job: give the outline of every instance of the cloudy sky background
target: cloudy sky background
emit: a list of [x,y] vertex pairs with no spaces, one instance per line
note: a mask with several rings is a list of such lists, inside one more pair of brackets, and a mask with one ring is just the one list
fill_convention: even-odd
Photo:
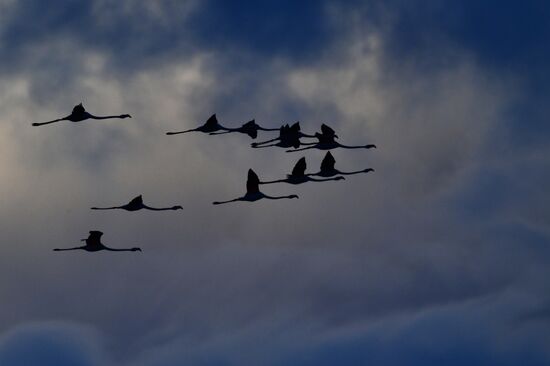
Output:
[[[425,2],[393,1],[275,1],[271,2],[173,1],[1,1],[0,6],[0,231],[0,365],[80,366],[257,365],[464,365],[546,365],[550,363],[550,248],[548,123],[550,7],[544,1]],[[212,206],[211,202],[243,195],[247,169],[252,168],[265,180],[277,179],[289,172],[300,156],[306,156],[309,171],[317,171],[324,152],[285,153],[282,149],[251,150],[249,136],[192,134],[168,137],[163,132],[193,128],[214,113],[224,125],[237,126],[253,118],[262,126],[273,127],[299,120],[304,131],[312,133],[324,122],[336,128],[342,144],[376,143],[378,150],[333,150],[340,170],[375,168],[377,172],[322,184],[265,186],[266,194],[298,194],[301,199]],[[141,246],[143,253],[53,253],[51,248],[77,246],[90,229],[104,231],[103,243],[116,247]],[[36,128],[29,124],[65,116],[80,101],[92,114],[132,114],[133,119],[62,123]],[[184,205],[183,212],[96,212],[88,207],[123,204],[140,193],[151,206]]]

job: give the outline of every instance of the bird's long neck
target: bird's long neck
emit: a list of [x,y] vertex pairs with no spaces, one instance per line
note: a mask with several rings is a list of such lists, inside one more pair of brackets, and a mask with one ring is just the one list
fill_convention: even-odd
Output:
[[89,113],[89,118],[98,120],[107,119],[123,119],[129,117],[129,115],[121,115],[103,116],[97,116],[90,114]]
[[338,174],[345,175],[353,175],[363,173],[367,173],[373,171],[373,170],[369,168],[370,169],[358,170],[360,171],[345,172],[337,171]]
[[260,182],[259,184],[270,184],[284,182],[288,182],[288,179],[281,179],[277,180],[271,181]]
[[145,205],[143,205],[143,208],[146,209],[154,211],[161,211],[174,210],[174,208],[172,207],[160,208],[156,208]]
[[353,146],[345,145],[338,143],[337,144],[338,146],[342,148],[349,149],[366,149],[375,148],[376,146],[371,144],[365,145]]
[[67,120],[67,117],[63,117],[65,118],[61,118],[50,121],[45,122],[33,123],[32,122],[32,126],[40,126],[45,125],[62,121]]
[[259,125],[258,130],[265,131],[278,131],[281,129],[277,128],[265,128],[260,126]]
[[118,249],[116,248],[112,248],[104,246],[104,249],[108,251],[114,251],[118,252],[127,251],[136,251],[136,248],[122,248]]
[[342,179],[341,177],[327,178],[319,179],[308,177],[308,180],[313,182],[317,182],[334,181],[340,180]]
[[65,251],[78,250],[82,250],[86,247],[84,246],[78,246],[80,247],[64,248],[58,248],[52,249],[55,251]]
[[287,199],[291,199],[296,197],[294,195],[282,196],[269,196],[264,194],[264,198],[270,199],[272,200]]

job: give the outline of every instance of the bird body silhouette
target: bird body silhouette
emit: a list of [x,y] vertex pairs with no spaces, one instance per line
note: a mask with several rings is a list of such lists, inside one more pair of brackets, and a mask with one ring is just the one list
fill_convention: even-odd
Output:
[[343,172],[335,168],[335,160],[329,150],[323,159],[321,163],[320,170],[318,173],[312,174],[308,174],[311,176],[332,177],[336,175],[351,175],[363,173],[374,172],[374,169],[370,168],[365,169],[351,172]]
[[308,135],[301,132],[300,124],[301,123],[297,122],[290,126],[286,124],[280,127],[279,132],[279,136],[273,139],[257,143],[253,143],[250,145],[254,148],[263,148],[275,146],[286,148],[294,147],[296,149],[300,147],[301,143],[300,138],[305,137],[316,137],[313,135]]
[[98,120],[103,119],[112,119],[117,118],[121,119],[128,118],[132,117],[128,114],[117,115],[107,116],[97,116],[93,115],[86,111],[82,104],[82,102],[74,107],[70,115],[65,117],[50,121],[46,122],[32,123],[32,126],[39,126],[49,124],[66,120],[72,122],[80,122],[89,119],[94,119]]
[[57,251],[83,250],[90,252],[95,252],[103,250],[110,251],[141,251],[141,249],[137,247],[132,248],[118,249],[108,247],[101,243],[100,239],[103,234],[104,233],[100,231],[95,230],[89,232],[88,238],[80,240],[85,242],[86,244],[83,246],[68,248],[56,248],[52,250]]
[[166,135],[173,135],[186,133],[191,132],[196,132],[211,133],[216,132],[222,130],[227,131],[228,129],[220,125],[217,119],[216,114],[213,114],[213,115],[209,117],[207,121],[202,125],[196,128],[182,131],[174,132],[167,132]]
[[365,149],[376,148],[376,145],[372,144],[354,146],[344,145],[339,143],[334,140],[338,137],[333,129],[323,123],[321,126],[321,133],[316,133],[313,137],[317,138],[318,142],[314,143],[301,143],[301,145],[311,145],[303,148],[295,148],[295,150],[288,150],[285,152],[293,152],[306,150],[310,149],[329,150],[337,148],[352,149]]
[[324,179],[317,179],[313,178],[309,175],[305,174],[305,171],[307,167],[305,157],[301,157],[298,161],[293,168],[291,174],[288,174],[286,178],[274,181],[260,182],[260,184],[269,184],[282,182],[295,185],[300,184],[307,182],[315,182],[334,181],[343,180],[346,178],[339,176],[339,177]]
[[162,208],[156,208],[148,206],[143,203],[142,195],[139,195],[131,200],[129,203],[121,206],[105,207],[92,207],[91,210],[105,210],[122,209],[128,211],[137,211],[143,209],[156,211],[178,210],[183,209],[180,205],[170,207]]
[[253,202],[264,198],[273,200],[299,198],[296,194],[285,196],[269,196],[261,192],[259,188],[260,181],[256,173],[252,169],[248,169],[248,175],[246,185],[246,193],[244,196],[234,199],[226,201],[217,201],[212,204],[216,205],[239,201],[244,201]]
[[235,132],[246,134],[253,139],[257,139],[258,131],[278,131],[278,128],[265,128],[260,126],[256,123],[254,119],[247,122],[241,126],[237,128],[227,128],[222,132],[212,132],[208,134],[213,135],[225,134]]

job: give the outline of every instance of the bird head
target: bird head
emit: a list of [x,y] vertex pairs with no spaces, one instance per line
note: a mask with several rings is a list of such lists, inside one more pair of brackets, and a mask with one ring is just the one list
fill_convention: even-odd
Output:
[[172,210],[182,210],[183,208],[182,206],[178,205],[174,206],[173,205]]
[[142,251],[139,247],[135,247],[130,249],[132,250],[130,251],[137,251],[141,252]]
[[127,114],[124,114],[119,117],[123,118],[132,118],[131,115]]
[[293,199],[294,198],[298,199],[300,197],[298,195],[295,194],[291,195],[288,197]]
[[345,177],[341,176],[339,176],[334,179],[339,181],[340,180],[345,180]]
[[370,172],[372,172],[376,171],[372,168],[368,168],[362,171],[366,173]]
[[368,144],[370,145],[366,145],[365,148],[369,149],[372,148],[376,148],[376,145],[372,144]]

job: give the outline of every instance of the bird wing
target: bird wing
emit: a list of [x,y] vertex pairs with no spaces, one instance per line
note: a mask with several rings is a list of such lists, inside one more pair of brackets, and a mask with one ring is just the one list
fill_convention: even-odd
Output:
[[142,195],[139,195],[131,200],[128,204],[129,206],[132,205],[143,205],[143,202]]
[[327,135],[333,136],[335,135],[335,131],[330,127],[325,124],[322,124],[321,126],[321,130],[322,134]]
[[252,120],[247,122],[242,125],[243,128],[251,128],[258,127],[256,123],[255,124],[255,120]]
[[100,239],[103,234],[101,231],[91,231],[89,232],[89,236],[86,240],[86,244],[90,246],[93,246],[100,245]]
[[216,115],[217,114],[213,114],[212,116],[208,118],[209,119],[205,122],[204,126],[210,127],[214,127],[218,125],[218,121]]
[[327,152],[321,163],[321,168],[320,166],[321,171],[333,170],[335,167],[335,160],[330,151],[328,152]]
[[307,168],[305,157],[301,157],[295,165],[292,171],[291,175],[294,176],[302,176],[305,174],[306,166]]
[[81,114],[85,112],[85,108],[83,107],[82,103],[78,104],[79,105],[74,106],[71,114]]
[[251,169],[249,169],[248,172],[247,182],[246,185],[247,189],[247,193],[258,193],[259,191],[259,179],[256,173]]
[[290,125],[290,129],[294,131],[295,132],[299,132],[301,130],[300,126],[300,122],[299,121],[295,122],[291,127]]

